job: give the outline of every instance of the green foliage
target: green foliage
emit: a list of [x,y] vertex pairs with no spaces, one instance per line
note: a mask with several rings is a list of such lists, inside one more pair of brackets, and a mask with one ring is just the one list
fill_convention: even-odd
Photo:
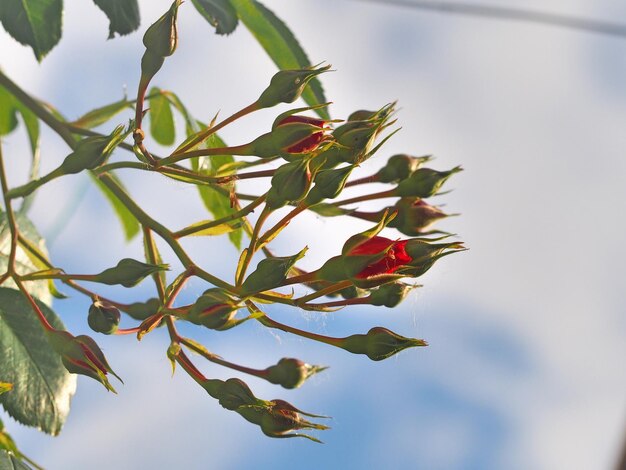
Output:
[[[21,423],[38,428],[47,433],[54,435],[58,434],[69,413],[71,396],[75,393],[76,383],[75,376],[69,374],[62,365],[59,357],[50,346],[42,328],[26,298],[18,291],[0,286],[0,358],[0,376],[14,385],[13,391],[0,395],[0,402],[9,415]],[[63,328],[61,321],[45,304],[38,302],[38,306],[52,325],[57,328]]]
[[125,35],[134,31],[139,27],[140,21],[139,7],[136,0],[93,0],[96,5],[104,12],[110,21],[109,28],[109,39],[113,38],[116,33],[120,35]]
[[166,146],[174,145],[175,140],[175,127],[171,104],[168,98],[164,96],[159,88],[154,87],[150,90],[148,103],[150,107],[150,133],[157,143]]
[[233,32],[237,26],[238,22],[237,13],[229,0],[192,0],[193,5],[198,11],[215,29],[217,34],[229,34]]
[[[395,102],[374,111],[356,110],[342,125],[328,118],[326,99],[318,79],[330,66],[313,66],[292,32],[275,14],[256,0],[191,0],[194,7],[222,36],[233,32],[241,20],[279,68],[257,99],[220,121],[217,115],[208,125],[198,121],[176,93],[151,85],[152,80],[178,46],[177,15],[181,0],[174,0],[169,9],[146,30],[136,96],[93,109],[70,123],[55,108],[28,94],[0,71],[0,137],[12,133],[23,121],[33,157],[28,183],[16,185],[8,179],[0,139],[0,183],[4,207],[0,219],[0,404],[19,422],[57,435],[67,416],[78,373],[96,380],[113,392],[108,375],[116,376],[98,345],[90,336],[70,334],[50,307],[52,297],[63,298],[54,283],[59,282],[91,299],[86,321],[94,331],[105,334],[136,334],[138,339],[165,324],[170,338],[166,354],[173,368],[178,365],[224,408],[235,412],[273,438],[303,437],[320,442],[299,430],[326,430],[327,426],[309,421],[303,416],[319,418],[284,401],[258,399],[245,382],[237,378],[222,380],[206,378],[186,355],[187,349],[214,363],[290,389],[300,387],[308,377],[326,368],[287,357],[262,370],[229,362],[176,330],[176,322],[183,321],[218,331],[233,328],[248,320],[380,361],[410,347],[427,345],[423,340],[405,337],[379,326],[366,333],[337,338],[302,330],[272,320],[257,304],[283,304],[298,310],[325,312],[353,305],[396,307],[414,286],[399,279],[420,277],[441,257],[463,250],[462,244],[424,236],[423,230],[445,214],[421,200],[437,194],[442,184],[461,168],[443,172],[419,167],[428,157],[392,156],[378,173],[351,181],[352,171],[376,154],[395,130],[378,139],[394,122]],[[127,241],[143,230],[143,262],[129,257],[97,274],[71,274],[51,262],[42,239],[25,215],[36,190],[53,179],[85,172],[105,195],[120,221]],[[291,256],[276,256],[270,248],[272,242],[300,213],[309,210],[323,217],[355,217],[373,222],[375,227],[347,238],[341,253],[322,263],[320,268],[309,273],[298,266],[307,248]],[[133,196],[138,187],[125,188],[117,174],[120,169],[151,174],[195,187],[210,216],[175,232],[143,210]],[[5,0],[0,3],[0,20],[11,36],[31,47],[39,61],[61,38],[62,0]],[[190,236],[227,235],[240,253],[232,281],[212,275],[215,265],[202,266],[188,254],[181,239]],[[301,97],[310,105],[277,113],[270,129],[260,129],[247,143],[229,146],[221,139],[222,129],[251,113],[296,101]],[[109,19],[109,37],[127,34],[140,26],[137,0],[93,0]],[[69,154],[58,168],[40,177],[38,173],[40,119],[67,144]],[[101,284],[133,287],[150,276],[155,290],[148,300],[126,304],[100,295]],[[0,422],[0,470],[38,467],[20,452]],[[332,202],[345,188],[371,183],[392,183],[394,188],[378,193],[363,191],[363,195]],[[209,285],[187,305],[180,305],[178,296],[190,278]],[[354,204],[398,197],[394,204],[370,213],[351,208]],[[165,156],[154,155],[142,121],[145,113],[154,142],[175,149]],[[169,280],[157,241],[167,245],[166,258],[173,256],[174,277]],[[381,230],[396,230],[421,237],[404,240],[379,237]],[[174,112],[185,120],[186,140],[177,142]],[[117,125],[109,135],[92,130],[111,121]],[[134,109],[134,119],[125,127],[119,113]],[[244,180],[257,180],[250,191]],[[110,266],[120,257],[110,252]],[[326,297],[341,296],[340,300],[322,301]],[[250,243],[242,249],[244,232]],[[185,201],[173,207],[186,210]],[[141,322],[129,329],[125,322]],[[305,114],[316,112],[322,119]]]
[[62,0],[3,0],[0,4],[0,21],[7,32],[20,43],[31,47],[37,60],[41,61],[46,54],[57,44],[61,37],[62,21]]
[[[0,273],[4,273],[7,269],[9,256],[11,247],[11,237],[6,212],[0,215]],[[41,252],[47,256],[44,240],[41,237],[34,226],[26,216],[20,214],[16,216],[16,221],[22,235],[25,238],[32,244],[38,247]],[[39,267],[33,258],[20,246],[18,246],[16,252],[15,268],[18,273],[23,274],[39,270]],[[49,306],[53,303],[47,281],[42,280],[28,283],[26,287],[29,293]],[[12,280],[8,280],[2,286],[16,288],[15,284]]]
[[[255,0],[231,0],[241,20],[280,69],[300,69],[312,65],[305,52],[289,28],[270,10]],[[313,78],[308,87],[302,94],[303,99],[311,106],[313,106],[327,102],[321,84],[317,79]],[[316,112],[324,119],[330,118],[325,108],[317,108]]]

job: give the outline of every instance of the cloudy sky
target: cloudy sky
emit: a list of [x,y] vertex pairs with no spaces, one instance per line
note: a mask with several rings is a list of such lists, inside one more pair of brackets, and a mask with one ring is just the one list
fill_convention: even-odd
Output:
[[[97,337],[115,370],[125,379],[118,396],[106,393],[99,384],[81,377],[70,418],[59,438],[46,437],[2,417],[25,452],[48,468],[153,468],[228,469],[251,468],[606,469],[614,467],[626,430],[626,297],[623,286],[626,275],[626,210],[626,39],[535,25],[446,15],[353,0],[266,0],[267,4],[292,27],[314,63],[328,61],[336,71],[322,78],[334,117],[343,118],[356,109],[373,109],[398,99],[400,132],[360,171],[368,175],[394,153],[435,154],[435,168],[465,167],[448,185],[453,191],[435,200],[460,216],[443,221],[439,228],[459,234],[471,250],[442,260],[422,280],[423,286],[395,310],[355,308],[324,316],[269,307],[273,316],[293,325],[338,337],[382,325],[406,335],[425,338],[431,345],[378,363],[249,324],[224,333],[194,333],[213,351],[233,361],[261,368],[289,356],[332,367],[295,391],[286,391],[254,379],[245,379],[260,398],[284,398],[305,410],[334,416],[320,446],[303,440],[270,440],[238,416],[225,411],[182,373],[171,376],[165,353],[167,338],[159,331],[138,344],[133,337]],[[106,17],[89,2],[66,2],[64,39],[41,64],[0,31],[0,64],[6,73],[36,95],[54,104],[70,118],[134,92],[142,50],[139,33],[106,42]],[[254,100],[276,69],[243,26],[228,38],[216,37],[188,1],[180,10],[180,46],[154,83],[177,92],[198,118],[208,120],[220,109],[225,116]],[[140,242],[125,245],[110,209],[82,175],[58,180],[42,190],[30,215],[49,242],[54,263],[71,271],[83,271],[86,261],[95,273],[126,256],[140,257]],[[121,175],[132,193],[150,213],[174,229],[206,216],[193,188],[127,172]],[[305,265],[314,268],[338,251],[347,237],[365,227],[351,220],[321,219],[308,214],[289,226],[273,245],[279,255],[310,246]],[[626,4],[619,0],[497,1],[498,5],[537,8],[600,19],[626,18]],[[188,245],[203,266],[231,277],[237,255],[226,239],[200,240]],[[277,110],[247,118],[222,134],[229,143],[238,144],[267,130]],[[17,132],[3,145],[12,180],[19,182],[26,172],[24,135]],[[72,331],[85,330],[88,302],[78,297],[54,305]],[[58,138],[45,135],[43,170],[56,166],[69,151]],[[168,0],[141,1],[142,30],[168,7]],[[114,291],[122,299],[137,300],[153,295],[149,283],[131,291]],[[202,366],[208,376],[227,378],[234,374],[213,366]],[[188,301],[206,287],[193,282],[182,294]]]

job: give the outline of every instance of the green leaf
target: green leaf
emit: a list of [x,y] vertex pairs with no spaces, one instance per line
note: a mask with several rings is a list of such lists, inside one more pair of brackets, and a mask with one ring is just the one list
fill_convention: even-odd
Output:
[[115,102],[88,112],[76,120],[70,123],[75,126],[90,129],[105,123],[122,111],[129,108],[132,109],[131,103],[125,98]]
[[0,86],[0,136],[7,135],[17,128],[18,123],[17,116],[16,101],[12,94],[9,93],[4,87]]
[[241,289],[244,294],[250,294],[273,289],[281,285],[285,280],[289,271],[295,264],[299,260],[304,256],[308,248],[306,246],[304,249],[292,256],[265,258],[258,263],[256,270],[249,275],[242,284]]
[[[124,231],[126,241],[130,241],[139,233],[140,229],[139,223],[134,216],[118,198],[96,177],[89,173],[98,188],[100,189],[110,203],[122,226]],[[115,180],[117,184],[123,188],[123,184],[113,173],[109,173],[110,177]]]
[[[3,273],[7,271],[8,262],[11,246],[11,236],[6,214],[7,213],[0,214],[0,272]],[[16,214],[16,222],[19,228],[20,233],[34,245],[47,257],[47,253],[44,242],[29,219],[24,214]],[[39,270],[38,266],[33,262],[26,251],[18,245],[16,254],[15,263],[16,270],[18,274],[25,274]],[[30,294],[50,306],[52,301],[46,280],[42,280],[25,283],[26,288]],[[9,279],[2,285],[8,287],[17,288],[13,281]]]
[[[231,233],[241,227],[241,222],[236,221],[234,222],[227,222],[208,228],[193,233],[191,236],[212,236],[221,235],[227,233]],[[187,228],[195,228],[210,221],[202,221],[192,224]]]
[[[202,185],[198,185],[197,187],[204,205],[215,218],[218,219],[225,217],[238,210],[235,208],[231,207],[230,198],[210,186]],[[197,172],[208,175],[215,175],[222,166],[233,163],[235,159],[230,155],[218,155],[209,157],[201,157],[196,159],[192,159],[192,169]],[[226,147],[225,142],[216,134],[212,134],[203,144],[208,148],[213,148]],[[241,249],[242,233],[242,229],[237,229],[228,233],[230,239],[237,249]],[[234,183],[226,186],[229,190]],[[199,122],[201,128],[207,127]]]
[[[21,423],[29,426],[33,426],[47,433],[54,435],[58,434],[69,413],[71,396],[75,393],[76,377],[68,373],[61,361],[46,339],[44,330],[26,298],[18,290],[0,287],[0,358],[0,376],[14,384],[14,392],[1,395],[0,402],[9,415]],[[63,329],[63,324],[56,314],[44,304],[37,301],[39,307],[53,327]]]
[[192,0],[193,4],[198,11],[210,24],[216,28],[216,33],[221,35],[233,33],[238,23],[237,13],[229,0]]
[[93,0],[96,5],[104,12],[110,21],[109,28],[109,39],[113,38],[116,33],[120,35],[126,35],[138,29],[140,22],[139,8],[136,0]]
[[[250,31],[272,59],[279,69],[300,69],[311,65],[310,61],[295,37],[283,21],[278,18],[275,14],[260,3],[254,0],[230,0],[235,8],[240,19]],[[311,106],[313,106],[327,102],[319,79],[313,78],[301,96]],[[315,110],[318,115],[324,119],[330,119],[326,108],[319,108]]]
[[32,470],[30,466],[25,463],[12,452],[9,452],[4,450],[0,450],[0,470]]
[[61,37],[63,0],[1,0],[0,5],[0,21],[3,25],[5,30],[16,40],[20,43],[31,47],[38,61],[41,61],[46,54],[58,43]]
[[153,87],[148,94],[153,96],[148,100],[150,108],[149,117],[150,115],[150,133],[157,143],[166,146],[173,145],[175,141],[175,131],[174,120],[170,102],[158,87]]

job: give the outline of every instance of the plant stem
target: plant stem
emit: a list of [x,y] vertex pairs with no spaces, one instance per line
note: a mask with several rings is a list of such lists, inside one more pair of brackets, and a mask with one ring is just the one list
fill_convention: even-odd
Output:
[[48,109],[35,99],[29,95],[10,79],[0,69],[0,85],[4,86],[10,93],[28,108],[40,119],[44,122],[52,129],[66,142],[68,146],[74,149],[77,143],[72,134],[67,128],[65,123],[56,118]]
[[105,173],[98,176],[100,179],[111,191],[127,208],[141,224],[147,226],[161,237],[170,246],[185,268],[193,268],[196,275],[219,287],[226,289],[232,292],[236,292],[235,287],[201,269],[196,266],[169,230],[158,222],[146,214],[132,199],[108,174]]
[[55,331],[55,329],[49,322],[33,298],[25,288],[20,280],[17,276],[13,276],[13,279],[19,289],[26,298],[29,303],[36,314],[39,320],[44,328],[49,331]]
[[227,155],[250,155],[250,153],[246,151],[247,147],[247,143],[243,145],[213,148],[193,150],[183,153],[177,153],[164,158],[158,161],[156,168],[169,165],[177,162],[195,157],[204,156]]
[[390,190],[389,190],[371,194],[367,194],[344,200],[332,203],[331,204],[335,206],[339,206],[346,205],[359,202],[368,201],[378,199],[394,197],[396,196],[395,188]]
[[221,218],[201,224],[190,226],[172,233],[173,237],[177,239],[200,232],[207,229],[244,217],[265,201],[266,196],[261,196],[254,201],[238,211]]
[[[154,265],[160,264],[160,262],[153,236],[151,230],[146,226],[142,224],[146,257],[147,262]],[[161,303],[165,302],[165,292],[166,290],[160,272],[154,272],[152,277],[156,286]]]
[[250,238],[250,242],[247,251],[245,251],[244,257],[240,267],[236,281],[236,286],[241,286],[243,283],[247,269],[257,248],[257,242],[259,234],[263,224],[271,214],[272,210],[266,205],[256,221],[253,232]]
[[15,216],[11,206],[11,202],[7,195],[8,191],[8,185],[5,170],[4,159],[2,149],[2,142],[0,139],[0,183],[4,201],[5,209],[11,237],[10,240],[10,251],[7,263],[7,272],[0,277],[0,284],[4,282],[8,277],[14,275],[15,271],[15,263],[19,232],[15,218]]
[[238,111],[214,126],[211,126],[201,132],[192,140],[180,148],[170,156],[178,155],[192,149],[211,135],[238,119],[246,115],[259,109],[257,103],[255,102]]
[[294,300],[298,305],[302,305],[307,303],[312,300],[344,289],[351,286],[353,282],[346,280],[331,285],[325,288]]

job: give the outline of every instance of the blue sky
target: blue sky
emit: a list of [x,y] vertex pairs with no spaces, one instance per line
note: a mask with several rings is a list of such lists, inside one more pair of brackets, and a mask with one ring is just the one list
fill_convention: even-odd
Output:
[[[118,396],[106,393],[97,383],[81,378],[72,413],[61,436],[50,438],[6,420],[9,429],[28,454],[48,468],[280,468],[573,469],[610,468],[614,463],[625,431],[626,401],[626,301],[622,284],[625,274],[626,132],[626,71],[625,40],[539,26],[441,15],[353,1],[266,1],[294,30],[314,63],[326,59],[337,71],[323,78],[334,116],[341,118],[360,108],[376,108],[398,99],[401,130],[360,172],[369,175],[392,153],[435,154],[434,167],[445,170],[461,163],[466,170],[449,182],[452,192],[435,200],[461,216],[444,220],[440,228],[459,234],[471,251],[444,259],[420,280],[423,285],[397,309],[356,309],[320,316],[272,308],[271,313],[289,324],[338,337],[381,324],[405,335],[425,338],[431,344],[379,363],[250,324],[220,334],[205,332],[197,336],[213,351],[233,361],[261,368],[289,355],[331,367],[298,390],[285,391],[253,379],[247,380],[260,398],[285,398],[303,409],[333,416],[322,446],[299,440],[270,440],[238,416],[225,411],[181,373],[171,380],[162,331],[138,343],[132,338],[98,338],[113,366],[125,380]],[[5,71],[35,94],[55,104],[71,118],[135,90],[141,51],[139,34],[106,42],[106,19],[90,4],[67,3],[63,43],[39,66],[25,50],[0,33],[0,63]],[[257,98],[275,67],[242,27],[229,38],[218,38],[186,2],[180,12],[180,47],[158,76],[155,84],[177,91],[198,118],[207,120],[219,109],[226,115]],[[53,260],[71,273],[88,261],[95,272],[126,256],[141,256],[140,243],[124,244],[109,208],[80,175],[44,187],[31,215],[44,236],[56,234],[59,215],[69,206],[75,213],[51,246]],[[272,247],[281,255],[309,245],[304,267],[316,267],[339,250],[345,239],[365,225],[307,215],[289,226]],[[206,216],[192,188],[126,173],[121,176],[149,213],[177,228]],[[527,2],[508,0],[503,5],[533,7],[603,19],[626,18],[626,8],[620,0]],[[187,245],[202,264],[230,277],[237,254],[225,239],[195,240]],[[257,114],[224,131],[225,141],[235,144],[266,131],[277,111]],[[88,302],[77,297],[54,306],[74,332],[85,330]],[[43,165],[49,170],[68,153],[61,141],[47,134]],[[141,2],[144,27],[167,7],[168,1]],[[116,293],[134,301],[153,294],[148,285]],[[5,154],[27,148],[18,133],[5,144]],[[14,182],[25,176],[25,164],[16,158],[9,169]],[[234,374],[213,366],[202,366],[206,373],[223,379]],[[182,295],[191,299],[206,287],[193,282]]]

